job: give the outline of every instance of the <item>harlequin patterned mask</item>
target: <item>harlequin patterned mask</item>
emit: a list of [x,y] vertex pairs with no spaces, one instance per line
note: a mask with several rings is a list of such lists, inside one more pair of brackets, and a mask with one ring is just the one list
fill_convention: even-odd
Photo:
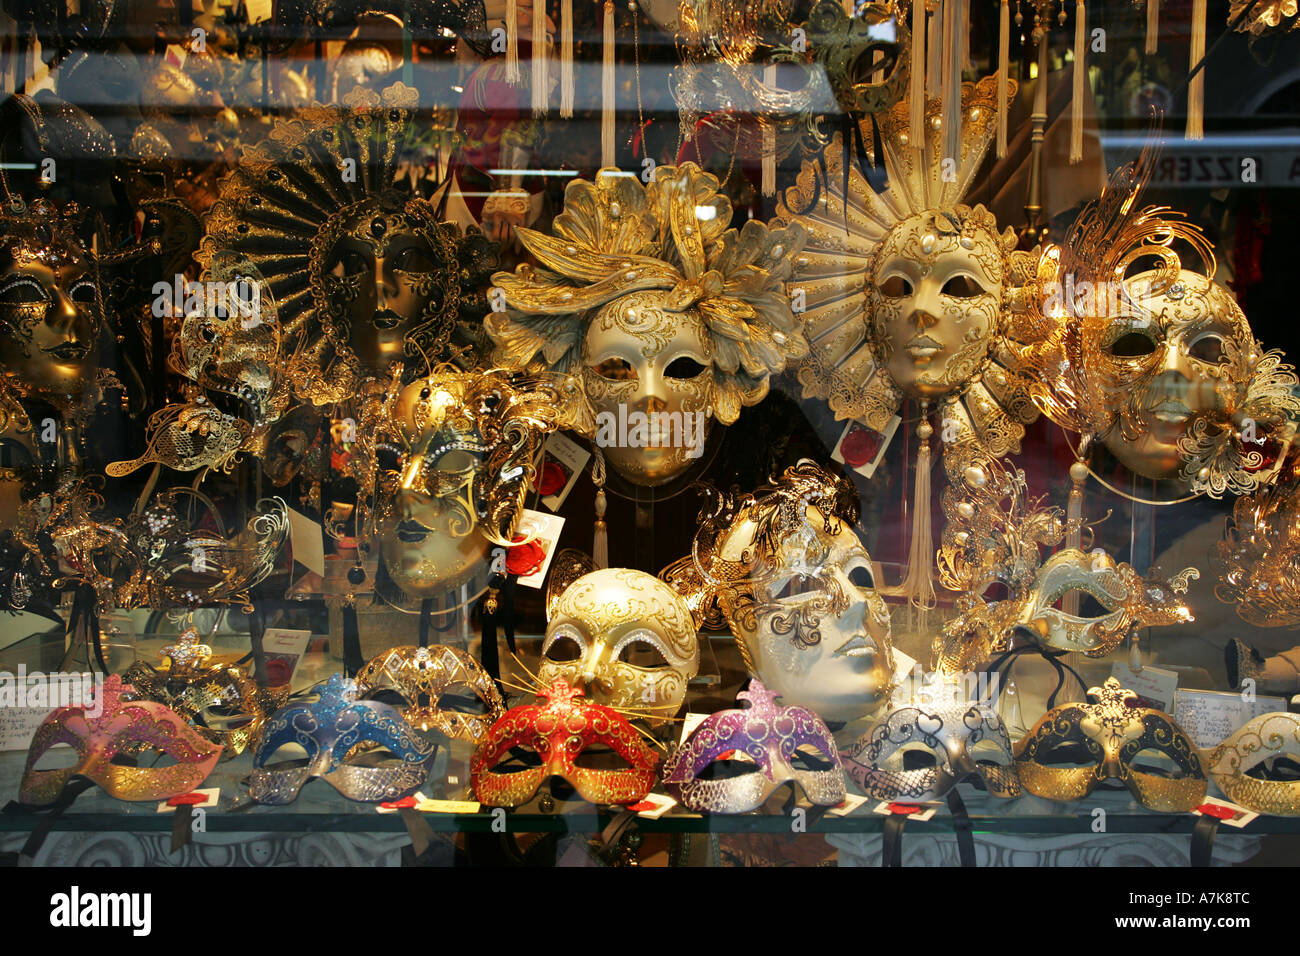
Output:
[[[1292,392],[1300,382],[1280,351],[1264,352],[1257,344],[1245,318],[1228,291],[1208,278],[1215,273],[1214,251],[1201,231],[1168,208],[1138,206],[1157,155],[1149,146],[1138,161],[1117,169],[1102,196],[1084,209],[1061,247],[1049,249],[1042,263],[1055,274],[1042,308],[1052,331],[1028,352],[1027,368],[1036,368],[1033,400],[1056,422],[1090,439],[1099,439],[1128,469],[1147,478],[1176,481],[1212,496],[1247,493],[1270,478],[1300,415],[1300,399]],[[1158,263],[1155,269],[1130,276],[1130,267],[1149,258]],[[1174,250],[1175,239],[1193,250],[1187,262]]]
[[[714,713],[701,722],[683,744],[671,754],[665,766],[664,781],[670,792],[691,810],[727,814],[745,813],[762,806],[775,790],[788,783],[797,784],[814,805],[834,806],[844,802],[846,794],[840,760],[830,731],[817,715],[802,707],[776,705],[776,694],[754,679],[737,697],[749,706]],[[717,766],[717,772],[706,776],[709,767]],[[749,760],[732,759],[740,754]]]
[[[102,686],[102,710],[98,717],[89,716],[84,707],[63,707],[52,712],[38,728],[30,746],[20,788],[20,803],[43,806],[54,802],[74,775],[88,777],[116,799],[131,801],[157,801],[193,791],[211,773],[221,754],[221,747],[204,739],[178,715],[159,703],[124,699],[134,691],[116,675],[108,677]],[[43,756],[57,744],[68,744],[78,752],[78,763],[72,767],[49,770],[34,769]],[[175,761],[174,765],[156,769],[114,763],[115,758],[128,754],[137,754],[150,748]]]
[[661,720],[674,716],[685,698],[688,682],[696,675],[700,661],[696,627],[686,603],[669,585],[646,573],[628,569],[602,569],[578,578],[548,601],[548,623],[538,678],[545,684],[559,677],[588,694],[593,701],[624,711],[643,712]]
[[187,720],[202,737],[222,746],[224,757],[235,757],[256,742],[269,715],[283,705],[289,694],[288,684],[275,688],[262,688],[236,665],[208,663],[213,651],[200,642],[198,634],[191,626],[159,653],[170,662],[167,669],[159,669],[141,661],[135,664],[123,675],[140,697],[165,705]]
[[[250,780],[250,795],[261,804],[279,805],[294,802],[304,784],[320,777],[349,799],[366,802],[392,800],[410,793],[427,781],[438,747],[421,739],[392,707],[379,702],[361,700],[356,682],[335,673],[320,688],[316,702],[283,708],[268,720],[255,755]],[[295,745],[305,751],[306,758],[283,762],[276,759],[281,748]]]
[[961,781],[979,778],[993,795],[1005,798],[1020,796],[1021,791],[1010,741],[1001,717],[988,705],[966,701],[943,704],[904,706],[891,712],[841,754],[846,772],[866,793],[881,800],[939,800]]
[[[1091,688],[1088,693],[1095,703],[1070,703],[1050,710],[1016,746],[1016,760],[1022,786],[1033,795],[1061,802],[1081,799],[1106,780],[1121,780],[1143,807],[1160,812],[1187,812],[1203,803],[1208,781],[1194,744],[1172,718],[1163,712],[1139,706],[1135,692],[1122,689],[1118,679],[1111,677],[1102,688]],[[1176,766],[1173,774],[1166,774],[1150,768],[1139,769],[1138,759],[1148,750]]]
[[770,376],[806,353],[806,343],[781,285],[803,241],[799,228],[772,229],[752,219],[740,230],[729,229],[733,211],[716,178],[688,162],[680,167],[659,167],[648,186],[615,170],[601,170],[594,183],[576,179],[566,189],[564,212],[555,219],[551,237],[520,227],[518,238],[541,263],[492,277],[508,308],[488,314],[484,325],[496,345],[495,359],[504,366],[529,369],[542,365],[579,376],[596,417],[587,433],[604,451],[612,467],[634,484],[656,486],[680,474],[703,450],[703,430],[711,417],[725,425],[735,422],[742,406],[755,404],[767,394]]
[[[594,804],[626,804],[642,800],[655,781],[658,757],[624,718],[612,709],[583,700],[582,692],[569,686],[563,678],[557,678],[538,695],[540,703],[513,707],[493,725],[471,760],[471,778],[476,800],[487,806],[517,807],[529,800],[548,777],[558,776],[569,782],[583,799]],[[583,753],[592,746],[607,748],[625,764],[617,770],[588,765]]]
[[[1282,712],[1256,716],[1210,752],[1207,762],[1210,777],[1231,801],[1256,812],[1287,816],[1300,816],[1300,715]],[[1268,762],[1290,763],[1290,773],[1283,777],[1278,766],[1271,768],[1274,773],[1268,776]]]
[[397,647],[371,660],[358,674],[356,680],[368,697],[394,690],[402,699],[401,716],[421,733],[433,730],[451,738],[476,743],[483,739],[488,729],[505,711],[504,703],[495,684],[480,664],[464,651],[443,644],[427,647]]
[[887,701],[894,685],[889,611],[872,580],[870,558],[853,530],[857,514],[857,497],[851,485],[807,461],[787,470],[775,483],[753,495],[718,497],[714,509],[702,512],[692,555],[667,568],[662,576],[684,594],[698,620],[712,624],[724,621],[736,637],[749,672],[792,706],[808,707],[829,722],[850,721],[876,710]]

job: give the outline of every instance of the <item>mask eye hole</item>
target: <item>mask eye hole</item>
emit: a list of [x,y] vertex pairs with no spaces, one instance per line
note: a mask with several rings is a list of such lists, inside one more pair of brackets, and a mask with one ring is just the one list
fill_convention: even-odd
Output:
[[404,764],[401,758],[384,746],[369,742],[364,742],[356,745],[347,752],[339,763],[350,766],[372,769],[400,766]]
[[1096,619],[1104,617],[1110,614],[1111,610],[1102,605],[1092,594],[1085,590],[1078,588],[1071,588],[1054,606],[1059,609],[1063,607],[1066,599],[1071,595],[1076,595],[1078,599],[1078,605],[1077,616],[1086,619]]
[[1129,331],[1116,338],[1106,349],[1111,355],[1117,358],[1135,358],[1144,357],[1155,352],[1156,348],[1156,342],[1149,334],[1138,331]]
[[1138,772],[1152,774],[1176,779],[1188,776],[1183,770],[1172,758],[1162,751],[1147,747],[1132,756],[1129,762],[1130,769]]
[[695,378],[705,371],[706,367],[691,357],[683,355],[673,360],[664,370],[665,377],[672,379],[685,380]]
[[997,740],[986,737],[970,747],[968,751],[973,760],[979,765],[1004,765],[1010,762],[1008,755]]
[[286,743],[278,748],[263,761],[262,769],[269,772],[282,771],[304,768],[308,763],[308,753],[302,745],[295,743]]
[[521,744],[511,748],[490,768],[489,772],[501,774],[512,774],[534,769],[541,767],[543,762],[539,753],[533,747]]
[[1214,364],[1220,364],[1226,357],[1225,341],[1217,335],[1207,335],[1200,338],[1189,347],[1188,352],[1190,357],[1202,362]]
[[615,750],[600,742],[592,742],[582,749],[573,759],[573,765],[578,768],[605,771],[621,771],[633,769],[631,763]]
[[830,757],[819,747],[809,744],[801,744],[792,755],[790,762],[793,770],[803,772],[822,772],[834,769],[834,764]]
[[914,744],[903,749],[901,753],[901,760],[904,771],[927,770],[937,768],[940,762],[935,752],[923,745]]
[[93,282],[86,281],[81,281],[72,286],[69,293],[69,298],[73,301],[82,304],[93,304],[96,299],[96,288]]
[[[888,77],[892,75],[898,58],[898,47],[883,47],[874,44],[857,55],[847,72],[853,85],[867,85],[876,83],[875,76]],[[877,61],[872,62],[876,54],[881,52],[885,55]]]
[[1300,782],[1300,758],[1286,755],[1278,755],[1261,761],[1246,772],[1246,776],[1256,779],[1274,782]]
[[431,272],[436,268],[427,251],[417,246],[409,246],[396,254],[393,258],[393,267],[400,270],[410,272]]
[[38,760],[32,769],[38,772],[67,769],[77,766],[80,762],[80,755],[73,747],[61,744],[47,750]]
[[583,649],[579,642],[573,638],[565,635],[558,635],[547,648],[544,655],[547,660],[557,663],[566,663],[579,661],[583,655]]
[[971,298],[985,294],[985,289],[973,278],[964,274],[959,274],[948,279],[941,291],[944,295],[960,298]]
[[745,776],[759,772],[759,766],[751,757],[740,751],[723,751],[714,760],[694,775],[697,780],[726,780]]
[[436,705],[438,710],[455,712],[479,716],[488,713],[488,708],[483,701],[474,690],[466,685],[451,685],[439,697]]
[[363,275],[370,271],[370,264],[365,257],[356,251],[345,251],[340,253],[330,270],[334,275],[347,277]]
[[380,471],[400,471],[404,461],[404,454],[393,445],[383,444],[376,448],[376,463]]
[[814,579],[796,574],[787,579],[780,587],[770,592],[772,601],[781,601],[816,592],[819,588]]
[[852,584],[856,587],[863,590],[870,590],[874,589],[874,579],[870,568],[865,565],[860,565],[853,568],[848,572],[848,576]]
[[799,63],[781,62],[776,65],[775,87],[787,92],[796,92],[801,91],[807,87],[810,81],[812,74],[808,68]]
[[877,286],[881,295],[887,298],[896,299],[913,295],[913,287],[910,281],[903,276],[894,274],[888,277]]
[[1062,741],[1054,744],[1037,755],[1037,762],[1045,766],[1063,768],[1074,768],[1095,767],[1099,762],[1099,758],[1086,746],[1080,742],[1070,741]]
[[620,662],[643,668],[655,669],[669,667],[669,662],[656,645],[644,640],[631,640],[621,650],[618,657]]
[[20,278],[6,284],[0,291],[0,302],[17,305],[49,302],[49,296],[39,284],[30,278]]
[[636,371],[630,363],[620,358],[608,358],[590,367],[592,372],[601,378],[611,381],[629,381],[638,379]]

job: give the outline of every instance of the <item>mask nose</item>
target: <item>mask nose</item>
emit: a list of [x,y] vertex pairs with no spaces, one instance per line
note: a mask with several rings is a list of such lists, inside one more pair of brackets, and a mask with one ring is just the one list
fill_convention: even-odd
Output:
[[913,310],[909,317],[909,321],[917,331],[923,332],[937,325],[939,321],[938,317],[928,310],[918,309]]
[[57,331],[76,338],[84,338],[84,330],[80,312],[76,303],[60,288],[55,288],[54,293],[54,300],[48,314],[47,321],[50,326]]
[[953,776],[959,780],[973,774],[978,774],[978,766],[975,760],[963,747],[957,752],[949,751],[949,761]]
[[374,283],[376,298],[376,311],[382,311],[388,308],[388,301],[398,293],[394,279],[386,265],[385,258],[376,256],[374,266]]

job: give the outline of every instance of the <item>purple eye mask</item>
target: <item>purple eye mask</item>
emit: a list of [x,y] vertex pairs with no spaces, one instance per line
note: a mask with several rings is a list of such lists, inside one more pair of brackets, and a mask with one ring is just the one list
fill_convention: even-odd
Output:
[[[846,794],[840,760],[833,740],[824,722],[814,713],[802,707],[782,707],[775,704],[775,695],[757,680],[752,680],[748,689],[739,693],[738,699],[749,702],[749,707],[718,712],[705,719],[669,757],[663,779],[670,792],[688,809],[703,812],[735,814],[748,812],[762,805],[777,788],[787,783],[797,783],[814,805],[835,806],[844,801]],[[733,751],[746,755],[757,765],[753,771],[714,779],[698,779],[701,772]],[[827,769],[802,769],[796,765],[796,752],[802,745],[812,750],[832,766]]]

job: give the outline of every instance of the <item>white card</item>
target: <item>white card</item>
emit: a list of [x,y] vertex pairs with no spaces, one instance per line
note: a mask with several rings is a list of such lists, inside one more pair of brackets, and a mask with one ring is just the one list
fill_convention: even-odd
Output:
[[873,429],[861,422],[853,420],[848,421],[836,444],[832,454],[833,460],[850,466],[856,472],[870,479],[883,458],[901,421],[900,417],[896,415],[889,420],[882,433]]
[[[1259,816],[1259,814],[1226,800],[1207,796],[1201,806],[1221,807],[1232,812],[1231,816],[1221,817],[1214,815],[1222,824],[1242,829]],[[1200,816],[1213,815],[1203,813],[1199,807],[1191,811],[1195,815]]]
[[679,742],[684,742],[699,724],[703,722],[710,715],[697,713],[687,712],[684,717],[679,738]]
[[1134,691],[1149,705],[1172,715],[1178,679],[1177,673],[1167,669],[1147,665],[1139,672],[1132,671],[1126,663],[1116,661],[1112,667],[1112,676],[1118,680],[1123,688]]
[[325,564],[322,525],[290,507],[288,512],[292,550],[294,561],[303,565],[323,578],[325,574]]
[[636,809],[638,816],[650,819],[657,819],[663,816],[668,810],[677,805],[677,801],[673,798],[664,794],[650,793],[641,801],[630,805],[626,809],[634,809],[650,803],[653,807],[649,809]]
[[36,731],[47,716],[58,707],[67,706],[87,707],[91,714],[97,714],[94,697],[102,687],[102,676],[98,682],[91,673],[61,674],[28,673],[24,665],[19,665],[17,674],[9,673],[0,674],[0,751],[27,751]]
[[557,546],[564,523],[564,519],[556,515],[525,509],[519,523],[518,534],[522,534],[544,550],[544,555],[539,565],[531,573],[518,577],[518,583],[523,586],[538,589],[542,588]]
[[847,794],[846,799],[842,804],[832,808],[828,811],[830,815],[842,817],[847,816],[869,801],[869,797],[856,794]]
[[[197,808],[215,806],[219,803],[220,788],[206,788],[204,789],[198,789],[192,792],[204,796],[204,801],[192,805]],[[167,801],[162,801],[157,805],[156,812],[161,813],[174,813],[179,807],[169,805]]]
[[293,678],[305,654],[312,635],[312,631],[280,628],[266,628],[263,637],[263,647],[268,667],[272,661],[280,661],[288,670],[287,683],[292,684]]
[[563,434],[556,432],[550,436],[543,448],[542,462],[538,469],[534,483],[540,489],[563,478],[563,483],[559,490],[543,495],[541,500],[550,510],[558,512],[583,471],[592,454]]
[[873,808],[873,813],[885,816],[894,815],[890,808],[895,805],[904,806],[915,806],[920,808],[916,813],[908,814],[907,819],[922,822],[927,821],[933,817],[940,805],[936,803],[917,803],[900,800],[891,802],[882,802]]
[[1241,692],[1222,692],[1191,690],[1177,690],[1175,697],[1175,708],[1172,714],[1197,747],[1206,748],[1215,747],[1248,721],[1259,715],[1286,710],[1286,700],[1280,697],[1258,697],[1251,701],[1243,700]]

